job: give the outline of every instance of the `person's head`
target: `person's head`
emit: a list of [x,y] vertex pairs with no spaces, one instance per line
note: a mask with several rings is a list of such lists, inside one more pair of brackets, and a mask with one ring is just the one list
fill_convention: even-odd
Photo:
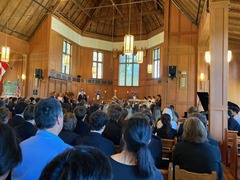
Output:
[[15,105],[15,113],[18,114],[22,114],[27,106],[28,104],[26,102],[20,101]]
[[86,116],[87,110],[85,106],[76,106],[73,111],[73,113],[74,113],[76,118],[77,118],[78,121],[82,121]]
[[182,138],[182,140],[187,142],[194,143],[203,143],[208,141],[207,136],[207,131],[203,123],[196,117],[189,117],[184,123],[183,129],[184,127]]
[[188,112],[188,116],[192,113],[198,113],[199,112],[197,107],[195,106],[191,106],[188,110],[187,114]]
[[9,126],[0,122],[0,179],[5,179],[10,171],[19,164],[22,160],[22,156],[21,149],[17,140],[16,135],[13,129]]
[[25,109],[23,113],[23,116],[26,121],[29,120],[34,120],[34,105],[28,105]]
[[0,107],[6,107],[6,104],[5,100],[1,99],[0,100]]
[[77,119],[73,113],[69,112],[68,112],[64,114],[63,118],[64,122],[63,125],[63,129],[66,130],[73,131],[76,126],[77,122]]
[[165,115],[164,113],[161,117],[161,121],[163,125],[164,129],[166,127],[171,127],[171,119],[170,115],[165,113]]
[[63,124],[63,114],[60,102],[54,98],[49,98],[47,99],[43,99],[39,101],[36,105],[34,109],[34,117],[36,124],[36,126],[40,129],[50,129],[54,128],[56,130],[56,134],[57,134],[62,130]]
[[239,108],[233,106],[231,107],[230,108],[231,112],[232,110],[232,114],[234,117],[237,113],[238,115],[239,109]]
[[173,120],[173,113],[171,108],[165,108],[162,113],[163,114],[168,114],[170,116],[170,120]]
[[9,119],[9,116],[10,112],[8,108],[4,107],[0,107],[0,122],[5,123],[3,124],[7,124]]
[[39,180],[49,179],[54,180],[63,180],[67,179],[72,180],[78,179],[85,180],[102,179],[107,180],[112,180],[112,169],[108,159],[104,154],[97,149],[92,147],[84,146],[77,146],[67,150],[57,156],[49,163],[46,166],[43,170]]
[[232,112],[229,108],[228,111],[228,118],[232,117]]
[[90,124],[91,130],[99,131],[101,130],[103,131],[105,126],[107,123],[109,119],[108,115],[100,110],[93,112],[90,117]]
[[125,143],[125,150],[136,154],[136,159],[138,170],[139,175],[146,178],[152,175],[153,172],[155,167],[154,166],[153,160],[150,152],[148,148],[148,144],[150,143],[152,135],[152,129],[149,123],[149,120],[147,116],[142,113],[135,113],[127,122],[123,131],[123,139]]
[[207,128],[207,124],[208,122],[206,116],[200,113],[198,113],[194,112],[196,113],[192,113],[188,116],[191,117],[196,117],[203,123],[206,128]]
[[118,121],[121,117],[122,112],[122,108],[117,104],[111,104],[108,109],[108,113],[107,113],[110,119],[116,121]]
[[161,99],[161,95],[159,94],[158,93],[157,98]]

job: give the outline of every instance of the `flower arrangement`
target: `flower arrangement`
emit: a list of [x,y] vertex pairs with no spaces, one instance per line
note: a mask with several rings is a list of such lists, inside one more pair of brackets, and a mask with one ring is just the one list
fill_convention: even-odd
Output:
[[96,95],[100,95],[101,93],[101,89],[99,88],[97,89],[96,89],[95,93]]
[[137,91],[132,91],[132,96],[137,96]]

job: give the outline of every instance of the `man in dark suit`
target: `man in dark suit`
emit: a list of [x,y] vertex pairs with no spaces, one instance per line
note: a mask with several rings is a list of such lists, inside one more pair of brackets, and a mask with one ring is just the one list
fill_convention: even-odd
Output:
[[16,115],[14,116],[10,119],[9,118],[8,124],[13,127],[17,127],[18,126],[24,122],[25,122],[25,121],[23,117],[23,113],[28,104],[24,102],[18,102],[15,107],[15,111]]
[[79,137],[76,142],[76,145],[85,145],[95,147],[97,148],[107,156],[111,156],[111,155],[115,154],[114,143],[109,140],[103,137],[102,134],[109,119],[106,113],[103,112],[99,110],[93,113],[92,114],[90,120],[91,132],[90,132],[86,135],[82,137]]
[[85,92],[83,88],[81,88],[81,90],[78,94],[78,102],[82,101],[80,100],[85,100],[87,103],[87,97]]
[[87,110],[85,106],[79,106],[75,107],[75,108],[73,112],[75,115],[77,119],[77,124],[74,130],[73,131],[81,136],[83,136],[90,132],[90,126],[84,122],[85,119],[87,115]]

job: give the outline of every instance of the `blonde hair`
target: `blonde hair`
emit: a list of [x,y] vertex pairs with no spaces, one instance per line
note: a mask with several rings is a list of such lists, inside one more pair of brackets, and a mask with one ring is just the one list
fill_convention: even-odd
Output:
[[190,117],[184,122],[184,126],[183,129],[184,129],[182,137],[183,141],[189,142],[192,143],[203,143],[208,141],[207,136],[207,131],[203,123],[196,117]]

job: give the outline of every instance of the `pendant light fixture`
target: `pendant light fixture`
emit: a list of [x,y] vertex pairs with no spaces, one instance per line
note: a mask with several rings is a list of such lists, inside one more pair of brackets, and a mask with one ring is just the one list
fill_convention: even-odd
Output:
[[128,35],[127,33],[124,37],[124,54],[127,55],[131,55],[133,54],[133,50],[134,36],[130,34],[130,28],[131,18],[130,20],[131,12],[131,0],[130,0],[129,9],[129,26]]
[[[141,49],[137,51],[137,63],[143,63],[143,51],[141,50],[142,48],[141,46]],[[141,43],[141,39],[142,25],[142,2],[141,4],[141,13],[140,28],[140,45]]]

